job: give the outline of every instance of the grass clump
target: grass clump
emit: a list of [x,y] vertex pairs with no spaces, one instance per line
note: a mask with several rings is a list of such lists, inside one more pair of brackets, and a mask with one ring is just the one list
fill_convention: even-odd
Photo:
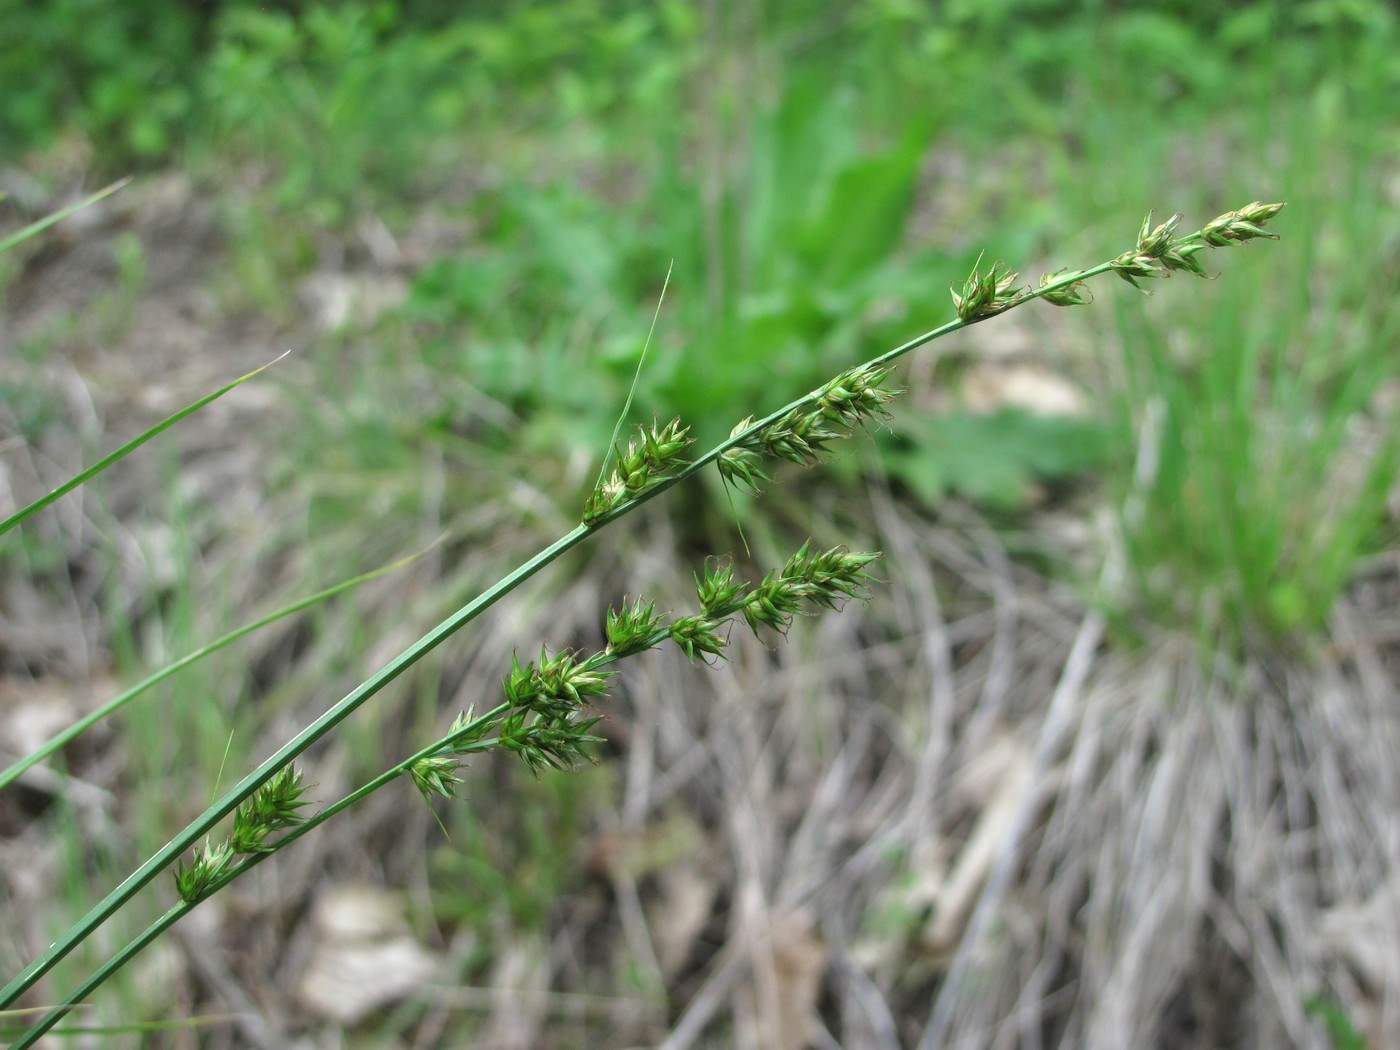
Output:
[[[1315,271],[1318,247],[1306,233],[1299,248],[1266,280],[1247,280],[1241,299],[1259,307],[1219,312],[1206,332],[1174,333],[1168,318],[1117,312],[1123,353],[1123,433],[1135,460],[1124,469],[1122,533],[1132,592],[1156,622],[1180,626],[1200,637],[1207,651],[1238,659],[1244,651],[1311,646],[1363,559],[1381,550],[1392,531],[1388,501],[1400,452],[1400,434],[1385,392],[1398,373],[1391,355],[1376,352],[1398,332],[1390,311],[1374,309],[1374,290],[1339,288]],[[1359,191],[1340,210],[1370,214],[1374,197]],[[1234,231],[1226,224],[1215,239],[1229,245]],[[1247,214],[1236,228],[1256,237]],[[1363,245],[1362,254],[1383,254]]]

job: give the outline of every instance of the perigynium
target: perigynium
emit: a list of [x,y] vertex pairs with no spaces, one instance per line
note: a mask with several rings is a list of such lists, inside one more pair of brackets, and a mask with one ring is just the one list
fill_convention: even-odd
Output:
[[[863,598],[877,553],[804,545],[756,583],[737,578],[729,562],[713,559],[696,578],[696,609],[677,615],[658,611],[654,600],[640,596],[607,612],[606,647],[591,653],[541,648],[537,659],[522,663],[517,654],[503,680],[501,701],[486,713],[462,712],[442,736],[337,801],[308,816],[295,758],[411,666],[536,572],[598,531],[714,462],[724,482],[757,493],[769,481],[772,461],[818,464],[836,442],[883,418],[898,389],[887,385],[893,363],[919,346],[1037,299],[1062,307],[1090,303],[1086,281],[1111,270],[1130,283],[1180,272],[1207,277],[1199,257],[1203,251],[1276,235],[1264,228],[1284,205],[1254,202],[1216,218],[1190,235],[1174,237],[1181,215],[1155,225],[1149,213],[1132,248],[1091,268],[1046,275],[1035,289],[1017,286],[1018,275],[998,260],[983,271],[980,263],[952,296],[957,318],[841,374],[809,393],[761,418],[745,417],[721,443],[692,458],[687,426],[678,419],[641,428],[586,500],[577,525],[412,644],[228,790],[0,990],[0,1010],[10,1006],[147,884],[173,865],[177,902],[18,1038],[14,1048],[29,1047],[134,955],[210,895],[371,793],[406,775],[425,797],[454,798],[472,757],[492,750],[516,754],[532,771],[567,770],[586,760],[617,663],[669,641],[693,659],[723,658],[732,624],[740,620],[753,631],[785,632],[796,615],[837,607],[849,598]],[[232,814],[234,827],[223,840],[214,836],[216,825]]]

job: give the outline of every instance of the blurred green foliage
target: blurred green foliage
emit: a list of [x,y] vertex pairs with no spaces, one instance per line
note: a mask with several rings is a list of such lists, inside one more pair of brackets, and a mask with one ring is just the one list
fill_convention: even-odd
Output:
[[483,235],[469,252],[430,264],[418,277],[406,312],[422,323],[426,354],[464,366],[482,390],[526,415],[545,404],[571,412],[621,399],[645,333],[638,323],[672,264],[674,273],[662,339],[642,378],[639,402],[663,416],[679,414],[696,426],[702,439],[722,436],[743,406],[765,405],[774,389],[799,393],[848,363],[852,346],[895,337],[912,302],[943,301],[934,277],[941,254],[925,252],[915,266],[900,256],[920,159],[928,145],[927,121],[913,121],[902,137],[888,144],[861,145],[851,105],[830,99],[815,82],[782,92],[781,105],[760,111],[748,131],[748,154],[722,180],[708,203],[705,170],[685,163],[683,143],[658,142],[640,184],[627,200],[608,201],[566,180],[536,187],[515,183],[477,197],[472,209]]
[[543,932],[553,909],[584,881],[590,840],[583,830],[582,815],[606,786],[606,771],[587,766],[566,777],[530,777],[524,768],[495,769],[499,782],[492,787],[503,797],[511,797],[516,818],[511,837],[493,833],[490,823],[464,805],[450,809],[449,840],[433,851],[431,863],[437,882],[453,890],[434,899],[434,918],[440,922],[468,925],[485,936],[495,933]]
[[1350,1013],[1340,1004],[1324,996],[1315,994],[1304,1000],[1304,1007],[1308,1016],[1321,1020],[1335,1050],[1366,1050],[1370,1044],[1357,1026]]
[[156,2],[115,3],[110,0],[54,0],[39,5],[25,0],[0,0],[0,23],[5,38],[0,57],[0,153],[11,160],[24,149],[45,144],[61,133],[74,130],[91,137],[101,152],[127,159],[160,155],[171,148],[194,115],[199,52],[206,46],[209,15],[207,6],[196,3],[172,5]]
[[[683,416],[703,441],[949,316],[947,288],[982,257],[1053,270],[1119,252],[1147,206],[1185,210],[1195,221],[1258,196],[1287,200],[1320,231],[1306,239],[1285,223],[1283,252],[1298,252],[1289,287],[1260,278],[1250,300],[1172,287],[1127,308],[1112,340],[1125,346],[1119,401],[1100,397],[1101,420],[1049,420],[1009,411],[914,420],[881,448],[888,469],[914,493],[934,502],[953,490],[998,507],[1016,507],[1039,478],[1055,480],[1111,463],[1110,474],[1128,479],[1148,401],[1163,402],[1162,455],[1128,545],[1144,576],[1236,616],[1246,607],[1279,626],[1317,620],[1374,531],[1380,459],[1349,496],[1324,483],[1351,416],[1369,415],[1368,392],[1392,373],[1375,349],[1392,334],[1376,291],[1393,285],[1394,209],[1384,179],[1395,154],[1394,100],[1400,97],[1400,16],[1383,0],[1239,0],[1216,4],[1090,0],[866,0],[768,5],[600,0],[252,4],[0,0],[9,45],[0,54],[0,137],[8,157],[76,132],[113,168],[182,155],[216,187],[235,245],[228,271],[245,284],[245,304],[293,303],[291,283],[353,240],[356,224],[371,214],[392,230],[424,215],[466,230],[453,247],[415,265],[407,304],[378,324],[373,396],[343,368],[344,346],[328,348],[323,393],[332,406],[365,401],[363,441],[341,443],[336,473],[382,476],[432,443],[458,457],[494,444],[506,453],[600,456],[627,388],[668,268],[674,269],[633,415]],[[1328,507],[1272,512],[1281,478],[1254,483],[1281,417],[1317,492],[1367,504],[1354,520]],[[412,361],[414,423],[378,421],[388,384]],[[1297,533],[1320,515],[1333,525],[1322,553]],[[1307,363],[1331,353],[1357,381],[1330,380]],[[1189,324],[1167,312],[1186,296],[1210,302]],[[1193,323],[1206,365],[1178,367]],[[306,433],[335,432],[361,416],[345,413]],[[1240,454],[1223,457],[1196,439],[1208,432]]]
[[953,492],[963,494],[992,509],[1017,510],[1031,500],[1036,480],[1059,481],[1103,467],[1108,460],[1111,430],[1105,422],[1061,416],[1049,416],[1009,407],[989,412],[953,411],[937,415],[911,418],[901,416],[898,433],[882,436],[883,460],[890,473],[929,505],[936,505]]
[[[465,6],[433,0],[304,3],[203,0],[174,6],[158,0],[0,0],[7,45],[0,53],[0,148],[11,157],[72,130],[90,137],[102,162],[117,168],[167,152],[219,120],[269,146],[275,107],[289,132],[312,135],[303,148],[335,151],[323,137],[473,129],[462,121],[494,116],[519,123],[524,113],[554,123],[676,102],[671,91],[686,72],[710,79],[727,72],[710,50],[719,41],[761,37],[785,62],[795,60],[828,81],[854,84],[891,118],[936,109],[957,124],[998,132],[1014,121],[1059,125],[1065,98],[1089,83],[1118,84],[1165,104],[1187,97],[1210,100],[1268,88],[1253,71],[1283,72],[1295,87],[1314,82],[1345,64],[1373,90],[1400,87],[1396,11],[1382,0],[1235,0],[1229,3],[1109,3],[1104,0],[954,1],[870,0],[841,5],[808,0],[758,14],[738,4],[707,11],[685,0],[638,6],[615,0],[498,1]],[[387,141],[375,163],[411,163]]]

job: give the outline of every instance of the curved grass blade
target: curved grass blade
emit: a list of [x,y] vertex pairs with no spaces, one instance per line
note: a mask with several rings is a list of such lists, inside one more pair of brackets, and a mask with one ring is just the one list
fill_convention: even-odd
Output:
[[0,772],[0,790],[13,782],[30,768],[51,755],[98,722],[119,710],[142,693],[184,668],[262,627],[354,588],[366,582],[410,564],[428,551],[430,547],[340,583],[281,608],[251,623],[244,625],[197,649],[152,674],[56,735],[27,756]]
[[604,452],[598,478],[594,488],[602,484],[607,472],[609,460],[615,453],[620,434],[628,416],[640,379],[663,303],[667,292],[674,267],[673,259],[666,273],[653,316],[634,374],[623,408],[616,422],[608,445]]
[[0,241],[0,252],[7,250],[80,210],[86,208],[125,187],[132,179],[128,176],[70,206],[66,207],[19,230]]
[[0,522],[0,535],[2,535],[89,480],[126,456],[158,434],[279,362],[292,351],[288,350],[270,362],[236,379],[208,395],[177,411],[37,500]]

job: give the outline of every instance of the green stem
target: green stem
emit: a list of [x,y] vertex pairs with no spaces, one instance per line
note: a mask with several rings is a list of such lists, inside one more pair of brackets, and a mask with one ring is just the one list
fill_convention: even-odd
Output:
[[66,1016],[84,999],[99,987],[137,954],[193,909],[194,905],[181,901],[172,907],[95,971],[60,1005],[48,1011],[42,1019],[23,1033],[16,1042],[10,1044],[9,1050],[22,1050],[31,1046]]
[[[449,737],[435,742],[390,768],[289,831],[266,851],[247,855],[242,861],[211,881],[203,895],[196,901],[182,901],[170,908],[150,926],[116,953],[68,995],[63,1003],[49,1011],[10,1046],[9,1050],[22,1050],[31,1046],[130,960],[204,900],[327,820],[398,778],[416,762],[439,751]],[[460,732],[466,732],[505,712],[510,705],[503,704],[476,719]],[[487,750],[487,745],[469,750]],[[493,745],[494,739],[480,744]]]
[[67,217],[95,203],[125,187],[132,179],[128,176],[63,209],[41,219],[0,240],[0,252],[7,250]]
[[158,434],[277,363],[291,351],[286,351],[276,359],[236,379],[208,395],[177,411],[71,478],[47,494],[0,522],[0,534],[7,532],[34,514],[61,498],[132,452]]
[[123,881],[0,991],[0,1010],[10,1005],[156,876],[171,865],[271,777],[369,699],[500,598],[588,537],[593,530],[580,526],[551,544],[411,645],[265,760]]
[[399,569],[421,556],[420,552],[347,580],[297,601],[230,632],[213,642],[193,651],[149,676],[56,735],[32,753],[0,772],[0,790],[15,781],[29,769],[66,745],[97,722],[116,712],[144,692],[189,665],[266,625],[333,597],[382,575]]
[[[663,493],[790,412],[813,404],[820,395],[816,390],[793,401],[723,441],[667,479],[615,507],[588,526],[581,525],[551,544],[416,641],[272,755],[136,870],[0,991],[0,1010],[10,1005],[164,869],[171,865],[272,776],[379,691],[496,601],[603,527]],[[878,368],[944,335],[1006,312],[966,320],[956,319],[922,334],[866,362],[865,368]],[[1028,292],[1010,305],[1016,306],[1112,269],[1111,261],[1070,275]],[[377,779],[333,807],[336,813],[381,781]],[[57,1019],[52,1012],[32,1030],[47,1031]],[[310,820],[281,841],[292,841],[313,826]],[[260,861],[262,854],[242,863],[234,872],[246,870]],[[403,763],[381,776],[391,779],[408,767]],[[53,1011],[61,1016],[76,1002],[76,998]],[[436,751],[436,743],[407,762]],[[316,824],[333,814],[326,810]],[[1181,244],[1195,239],[1198,234],[1183,239]],[[223,877],[212,886],[227,884]]]

